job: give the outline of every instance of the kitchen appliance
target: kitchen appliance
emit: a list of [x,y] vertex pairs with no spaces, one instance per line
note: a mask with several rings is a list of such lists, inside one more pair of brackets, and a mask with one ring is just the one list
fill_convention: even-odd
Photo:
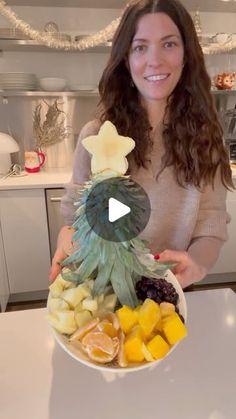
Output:
[[65,192],[64,188],[56,188],[52,189],[46,189],[46,203],[47,207],[48,227],[49,232],[50,252],[51,257],[52,259],[57,247],[57,240],[58,234],[62,226],[65,225],[64,220],[60,212],[61,199]]
[[12,163],[11,160],[11,153],[18,152],[19,150],[19,146],[15,140],[9,135],[5,133],[1,132],[0,133],[0,174],[4,175],[9,172]]
[[230,160],[231,163],[236,163],[236,106],[235,104],[235,108],[226,111],[224,117],[224,128],[226,144],[227,144],[229,152]]

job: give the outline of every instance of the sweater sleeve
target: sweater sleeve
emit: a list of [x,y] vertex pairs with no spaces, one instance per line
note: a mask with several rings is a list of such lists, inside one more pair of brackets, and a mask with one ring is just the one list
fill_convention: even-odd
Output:
[[202,193],[199,206],[198,217],[190,244],[188,250],[188,252],[193,259],[200,265],[204,267],[209,271],[215,264],[219,256],[221,248],[224,243],[228,238],[227,225],[230,221],[230,217],[226,209],[226,201],[227,191],[221,181],[219,170],[217,170],[213,188],[212,185],[207,185]]
[[77,193],[77,188],[90,178],[91,170],[91,159],[90,155],[87,151],[82,144],[82,140],[88,136],[97,134],[99,129],[99,122],[94,120],[87,123],[82,129],[79,136],[74,154],[72,175],[71,179],[69,183],[65,185],[65,193],[62,198],[61,205],[61,213],[63,216],[66,225],[72,225],[74,221],[74,215],[76,208],[75,202],[78,198]]

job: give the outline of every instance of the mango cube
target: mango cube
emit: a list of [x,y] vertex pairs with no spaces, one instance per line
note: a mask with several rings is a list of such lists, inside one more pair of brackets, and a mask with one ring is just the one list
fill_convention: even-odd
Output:
[[142,338],[142,332],[140,327],[139,326],[135,326],[128,336],[126,338],[124,345],[125,355],[126,357],[128,362],[142,362],[144,359],[144,355],[142,347],[143,343]]
[[125,334],[129,333],[132,328],[137,324],[138,317],[138,313],[134,310],[129,307],[130,306],[125,305],[116,311],[116,315],[117,314],[119,320],[121,329],[122,329]]
[[161,302],[160,304],[161,316],[164,317],[174,313],[175,312],[175,308],[174,304],[167,302]]
[[154,301],[150,299],[146,299],[141,307],[138,312],[138,321],[140,325],[143,332],[144,337],[148,338],[150,337],[152,332],[157,324],[161,319],[161,314],[159,305]]
[[155,326],[154,330],[153,331],[154,335],[155,335],[161,332],[163,327],[163,324],[162,319],[160,319]]
[[187,335],[187,329],[183,322],[181,320],[177,313],[173,313],[173,314],[165,318],[163,322],[163,331],[168,342],[172,345],[176,344],[178,342],[182,339]]
[[155,360],[162,358],[167,354],[169,350],[169,346],[167,342],[159,335],[156,335],[155,337],[148,342],[146,346],[147,348],[147,349]]

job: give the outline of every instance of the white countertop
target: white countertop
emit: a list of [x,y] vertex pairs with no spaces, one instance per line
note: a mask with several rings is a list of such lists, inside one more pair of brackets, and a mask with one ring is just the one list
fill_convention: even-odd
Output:
[[61,349],[55,341],[45,318],[46,310],[41,309],[4,313],[0,314],[1,343],[0,348],[0,384],[1,418],[6,419],[63,419],[67,418],[98,419],[235,419],[236,415],[235,390],[236,386],[236,295],[229,289],[186,293],[188,308],[188,336],[170,356],[152,370],[145,370],[120,376],[109,373],[103,375],[98,371],[81,365]]
[[[65,184],[68,183],[71,177],[71,171],[59,169],[55,169],[48,171],[42,169],[40,172],[31,174],[24,172],[26,176],[14,176],[8,177],[4,179],[0,177],[0,190],[19,189],[42,188],[48,188],[46,187],[53,188],[64,187]],[[233,178],[236,179],[236,168],[232,170]]]
[[4,179],[0,179],[0,190],[19,189],[42,188],[47,188],[47,187],[51,188],[64,187],[65,183],[69,182],[71,175],[71,171],[67,170],[56,169],[47,171],[42,170],[37,173],[31,173],[24,172],[25,176],[10,176]]

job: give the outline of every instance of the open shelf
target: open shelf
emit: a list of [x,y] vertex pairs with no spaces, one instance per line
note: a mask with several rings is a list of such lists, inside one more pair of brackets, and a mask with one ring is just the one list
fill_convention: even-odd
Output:
[[111,46],[111,42],[106,42],[106,43],[96,47],[87,49],[82,51],[76,50],[68,50],[62,49],[50,48],[37,42],[38,41],[30,40],[0,39],[0,51],[15,51],[34,52],[32,51],[39,52],[53,52],[76,53],[105,53],[109,52]]
[[77,91],[62,91],[58,92],[38,91],[26,91],[4,90],[0,90],[0,96],[4,98],[5,97],[58,97],[97,97],[98,95],[98,91],[83,91],[85,90]]
[[212,90],[211,93],[218,96],[223,96],[236,95],[236,89],[232,90]]
[[[3,97],[20,97],[18,96],[25,97],[64,97],[62,96],[71,97],[97,97],[99,94],[97,90],[88,91],[84,90],[76,91],[61,91],[57,92],[45,91],[28,91],[6,90],[0,90],[0,96]],[[224,97],[236,95],[236,89],[234,90],[213,90],[210,92],[214,95],[218,96],[224,96]]]

